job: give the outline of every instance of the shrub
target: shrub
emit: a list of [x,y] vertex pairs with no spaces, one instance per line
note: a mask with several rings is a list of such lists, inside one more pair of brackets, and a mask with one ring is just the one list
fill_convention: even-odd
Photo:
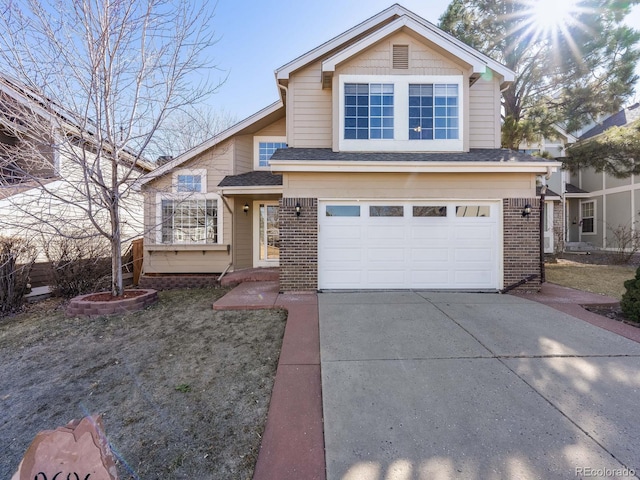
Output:
[[108,244],[95,238],[76,239],[69,235],[52,240],[44,246],[47,258],[52,264],[52,294],[68,298],[100,290],[109,290],[111,278],[111,269],[110,250]]
[[623,225],[613,226],[609,225],[608,228],[611,234],[612,242],[615,246],[613,257],[613,261],[617,264],[627,264],[631,259],[640,249],[640,232],[636,231],[629,225]]
[[626,318],[635,322],[640,322],[640,266],[638,268],[634,279],[631,279],[624,282],[624,286],[626,290],[622,297],[620,304],[622,311]]
[[0,237],[0,317],[16,311],[21,307],[24,301],[24,295],[29,292],[30,287],[29,282],[29,275],[36,257],[36,249],[25,239],[13,237]]

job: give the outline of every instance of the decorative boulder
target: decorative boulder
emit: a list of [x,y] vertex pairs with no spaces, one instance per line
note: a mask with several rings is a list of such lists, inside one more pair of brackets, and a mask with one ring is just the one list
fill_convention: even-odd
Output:
[[27,450],[12,480],[117,480],[117,472],[114,459],[108,443],[100,416],[92,416],[78,420],[74,420],[65,426],[52,430],[39,432]]

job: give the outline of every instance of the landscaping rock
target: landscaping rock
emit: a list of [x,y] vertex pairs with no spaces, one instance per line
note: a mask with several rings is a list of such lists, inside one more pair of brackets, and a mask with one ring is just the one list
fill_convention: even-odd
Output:
[[108,444],[100,416],[93,416],[75,420],[63,427],[38,433],[26,452],[12,480],[46,480],[71,478],[81,480],[117,480],[117,472],[113,456]]

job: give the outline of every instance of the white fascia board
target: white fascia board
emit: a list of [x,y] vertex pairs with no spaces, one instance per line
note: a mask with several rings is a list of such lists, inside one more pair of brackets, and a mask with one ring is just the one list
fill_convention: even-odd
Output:
[[259,111],[220,133],[210,139],[180,155],[171,161],[157,168],[144,176],[140,177],[138,184],[141,186],[169,172],[178,166],[193,158],[219,143],[226,140],[254,123],[271,114],[283,107],[283,101],[279,100]]
[[392,17],[409,13],[410,12],[396,3],[387,9],[330,40],[279,68],[275,72],[276,80],[286,80],[292,72],[311,62],[343,44],[360,35],[376,25],[377,25]]
[[363,50],[371,46],[379,41],[404,27],[407,27],[433,43],[444,49],[473,67],[473,72],[482,74],[486,72],[487,64],[477,57],[469,54],[466,50],[460,48],[446,41],[442,36],[438,35],[431,29],[407,16],[403,16],[376,31],[333,56],[322,62],[322,72],[334,72],[337,65],[356,55]]
[[235,187],[220,187],[218,192],[221,196],[242,195],[258,195],[279,194],[283,193],[283,186],[237,186]]
[[365,161],[299,161],[271,160],[270,164],[273,173],[290,172],[353,172],[363,173],[367,172],[426,173],[539,173],[547,173],[550,168],[553,173],[561,166],[561,162],[429,162],[419,162],[405,161],[399,162]]

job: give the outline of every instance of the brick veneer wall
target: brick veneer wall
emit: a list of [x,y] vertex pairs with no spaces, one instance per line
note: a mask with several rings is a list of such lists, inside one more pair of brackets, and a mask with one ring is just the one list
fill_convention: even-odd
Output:
[[553,210],[553,219],[554,241],[554,253],[561,253],[564,249],[564,207],[562,203],[555,200]]
[[[288,292],[317,291],[318,268],[317,258],[318,252],[318,222],[317,218],[318,203],[316,198],[281,198],[280,203],[279,215],[280,235],[280,291]],[[301,213],[299,217],[295,214],[295,207],[298,202],[301,207]]]
[[[518,287],[518,291],[538,291],[540,287],[540,248],[539,239],[540,203],[538,198],[526,198],[522,199],[503,199],[504,231],[504,287],[507,288],[533,274],[537,274],[536,278]],[[522,217],[522,212],[526,204],[531,205],[531,214],[526,217]]]
[[202,275],[194,274],[190,275],[180,274],[154,275],[145,275],[143,274],[139,281],[139,288],[151,288],[157,290],[165,290],[181,288],[197,288],[214,287],[219,286],[218,278],[220,274],[208,275],[204,274]]

